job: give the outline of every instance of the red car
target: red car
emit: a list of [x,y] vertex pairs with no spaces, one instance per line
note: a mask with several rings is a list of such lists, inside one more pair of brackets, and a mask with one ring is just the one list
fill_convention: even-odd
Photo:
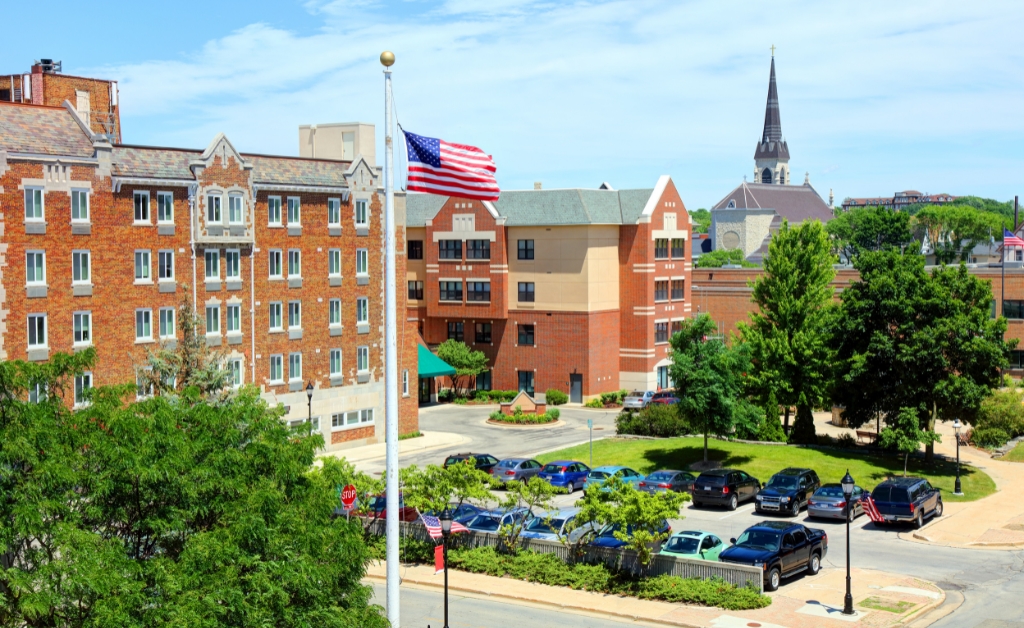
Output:
[[661,391],[654,394],[650,401],[653,405],[654,403],[668,405],[676,404],[680,401],[673,391]]

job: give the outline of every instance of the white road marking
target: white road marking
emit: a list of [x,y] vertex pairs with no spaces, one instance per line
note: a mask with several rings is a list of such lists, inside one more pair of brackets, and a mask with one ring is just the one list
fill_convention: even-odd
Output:
[[723,520],[727,518],[731,517],[735,515],[753,511],[755,505],[752,503],[746,506],[723,516],[719,517],[719,520]]
[[887,586],[889,587],[884,587],[880,590],[887,591],[898,592],[917,596],[926,597],[932,599],[939,599],[943,595],[936,592],[923,589],[909,587],[895,586]]

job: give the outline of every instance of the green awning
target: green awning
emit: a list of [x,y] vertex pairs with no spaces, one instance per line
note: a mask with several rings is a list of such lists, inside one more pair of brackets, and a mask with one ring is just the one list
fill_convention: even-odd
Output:
[[423,345],[418,345],[418,377],[424,378],[456,375],[456,369],[452,367],[439,358]]

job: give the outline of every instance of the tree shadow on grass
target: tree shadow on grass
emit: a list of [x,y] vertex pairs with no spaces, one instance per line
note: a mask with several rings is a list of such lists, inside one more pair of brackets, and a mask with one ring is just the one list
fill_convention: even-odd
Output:
[[[643,453],[643,457],[651,465],[649,470],[666,469],[686,470],[691,464],[704,460],[703,444],[699,446],[682,446],[671,448],[661,448],[648,450]],[[709,445],[708,452],[708,460],[720,462],[725,468],[740,466],[751,461],[753,457],[746,455],[738,455],[732,452]]]

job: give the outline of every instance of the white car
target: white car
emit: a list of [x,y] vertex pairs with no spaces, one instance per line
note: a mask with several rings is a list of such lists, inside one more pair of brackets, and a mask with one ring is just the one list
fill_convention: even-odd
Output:
[[623,407],[626,409],[643,409],[649,404],[654,395],[654,391],[633,391],[627,395],[624,399]]

